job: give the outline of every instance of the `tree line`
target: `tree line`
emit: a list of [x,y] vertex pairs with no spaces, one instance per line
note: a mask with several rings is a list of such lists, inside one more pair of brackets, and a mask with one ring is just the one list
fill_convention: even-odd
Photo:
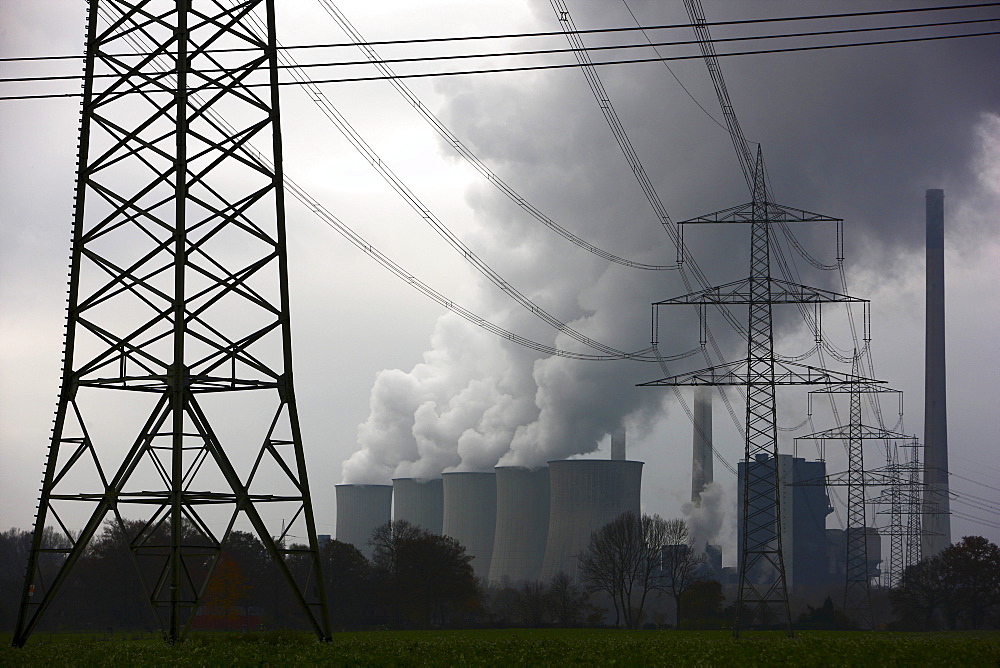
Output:
[[916,630],[1000,628],[1000,547],[980,536],[966,536],[937,555],[922,561],[905,569],[899,587],[889,591],[889,599],[898,618],[897,627]]
[[[734,606],[724,609],[723,587],[704,566],[705,556],[693,547],[687,525],[681,519],[666,520],[658,516],[623,514],[592,534],[588,547],[580,554],[577,579],[561,572],[549,582],[523,582],[489,586],[476,579],[466,549],[452,538],[431,533],[402,520],[378,527],[371,536],[371,560],[354,546],[333,540],[321,545],[322,570],[332,626],[337,629],[374,627],[415,628],[477,626],[666,626],[665,604],[673,608],[670,621],[681,628],[721,628],[730,624]],[[940,554],[905,570],[899,587],[888,592],[896,618],[891,626],[902,629],[965,629],[1000,628],[1000,548],[981,537],[966,537]],[[157,630],[155,620],[144,597],[145,590],[128,545],[142,524],[126,520],[123,524],[108,523],[89,545],[45,618],[43,628],[74,630]],[[277,568],[258,539],[250,533],[233,531],[221,552],[202,599],[201,617],[194,626],[214,619],[213,628],[235,630],[265,628],[306,628],[306,623]],[[0,534],[0,630],[11,631],[15,622],[32,533],[12,528]],[[802,628],[846,628],[851,624],[828,597],[819,608],[811,608],[797,620]],[[42,554],[42,574],[54,574],[62,557]],[[59,533],[47,531],[43,545],[59,548]]]
[[[671,541],[684,542],[688,536],[683,521],[625,515],[596,532],[582,557],[579,582],[561,572],[549,582],[525,582],[488,586],[475,578],[470,557],[455,539],[428,532],[402,520],[378,527],[370,537],[371,560],[354,546],[333,540],[320,545],[320,557],[331,622],[336,629],[381,626],[412,628],[456,626],[622,625],[635,628],[644,617],[643,608],[651,591],[672,591],[677,599],[690,581],[690,572],[676,569],[668,580],[662,576],[663,554],[658,548]],[[90,543],[43,619],[43,628],[93,630],[155,630],[158,626],[145,598],[146,589],[129,546],[146,525],[136,521],[108,522]],[[230,533],[205,588],[198,617],[192,625],[220,629],[305,628],[305,623],[280,573],[256,535],[235,530]],[[11,529],[0,534],[0,629],[10,631],[15,623],[32,536],[30,531]],[[50,552],[41,556],[42,577],[52,578],[64,557]],[[52,548],[65,547],[68,538],[47,529],[42,545]],[[679,564],[698,564],[692,550],[676,550]],[[289,556],[291,572],[305,567]],[[208,561],[200,566],[207,573]]]

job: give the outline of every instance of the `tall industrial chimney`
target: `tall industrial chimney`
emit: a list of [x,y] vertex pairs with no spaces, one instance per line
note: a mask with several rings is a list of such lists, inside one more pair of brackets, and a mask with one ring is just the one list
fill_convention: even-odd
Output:
[[712,433],[712,388],[699,386],[694,389],[692,485],[692,502],[700,506],[701,494],[707,485],[713,482]]
[[626,433],[624,429],[620,431],[612,435],[611,444],[611,460],[626,460]]
[[940,189],[928,189],[926,193],[926,316],[925,359],[924,487],[924,505],[922,547],[922,556],[926,558],[936,555],[951,544],[946,401],[944,254],[944,192]]

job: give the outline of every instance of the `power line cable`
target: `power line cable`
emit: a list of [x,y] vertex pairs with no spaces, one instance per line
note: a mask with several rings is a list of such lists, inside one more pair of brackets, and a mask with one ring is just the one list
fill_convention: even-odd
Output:
[[[327,117],[351,144],[380,175],[449,246],[492,283],[530,313],[558,331],[608,356],[629,359],[633,354],[615,348],[590,338],[548,312],[507,281],[457,236],[402,181],[327,98],[319,87],[312,83],[305,72],[294,66],[294,60],[289,53],[281,52],[277,56],[291,67],[288,71],[303,85]],[[267,30],[253,14],[248,16],[249,23],[256,23],[258,29]]]
[[[951,35],[943,35],[824,45],[817,45],[719,53],[717,57],[731,57],[789,53],[872,46],[879,46],[992,36],[999,35],[999,30]],[[407,79],[522,72],[565,69],[583,67],[578,63],[519,66],[513,67],[396,74],[394,78]],[[621,65],[699,59],[702,55],[691,55],[614,60],[593,62],[593,66]],[[391,77],[380,75],[374,76],[340,77],[312,80],[312,84],[351,83],[386,80]],[[83,93],[52,93],[46,94],[0,96],[0,101],[81,97]],[[128,94],[151,93],[155,92],[169,93],[161,87],[148,90],[137,90]],[[198,91],[222,90],[220,85],[206,85],[198,87]],[[295,80],[278,82],[278,86],[295,86],[304,84]],[[247,83],[241,85],[246,88],[267,87],[268,83]]]
[[[706,23],[709,27],[724,26],[753,25],[786,22],[852,18],[971,9],[981,9],[1000,5],[1000,1],[979,3],[870,11],[733,20]],[[376,46],[437,43],[563,36],[563,31],[544,31],[540,32],[509,33],[486,35],[399,39],[348,43],[333,43],[281,46],[282,50]],[[581,30],[578,34],[592,34],[679,29],[690,29],[692,24],[665,24],[648,26],[634,26]],[[64,60],[84,58],[83,54],[72,55],[7,57],[0,58],[1,62]],[[223,49],[209,49],[204,53],[215,53],[252,51],[252,47]],[[102,54],[109,56],[129,57],[155,55],[148,52],[135,52],[124,54]]]
[[[694,27],[714,85],[743,172],[749,188],[753,188],[751,153],[727,91],[721,68],[718,63],[713,40],[707,27],[707,22],[699,2],[685,2],[689,19]],[[794,278],[795,282],[802,283],[792,255],[790,264],[786,258],[779,238],[772,236],[771,243],[779,269],[786,279]],[[854,362],[863,359],[863,351],[867,350],[871,376],[875,375],[867,337],[862,348],[859,344],[851,302],[845,304],[854,345],[850,361]],[[798,241],[787,224],[781,223],[780,228],[792,247],[797,250],[811,263],[820,268],[827,268],[812,257]],[[838,268],[844,294],[849,294],[843,266],[843,254],[841,245],[842,231],[838,222],[838,244],[837,263],[830,268]],[[803,304],[798,304],[798,311],[807,325],[812,324],[814,331],[822,334],[821,323],[814,323],[810,314]],[[868,398],[877,417],[880,427],[885,428],[878,397],[869,393]],[[866,305],[865,318],[865,337],[869,336],[867,327],[868,321]],[[836,416],[835,403],[831,394],[828,398]],[[770,189],[765,185],[767,198],[772,199]]]
[[985,519],[957,511],[952,511],[952,515],[964,520],[975,522],[987,527],[996,529],[1000,529],[1000,522]]
[[[683,83],[668,64],[664,61],[664,65],[675,81],[702,112],[718,126],[724,130],[728,129],[713,115],[700,103]],[[629,5],[627,0],[621,0],[637,26],[642,26],[632,9]],[[648,35],[647,31],[643,29],[642,33],[649,45],[658,56],[662,57],[656,46]]]
[[[577,60],[584,65],[584,74],[594,96],[625,157],[650,204],[680,254],[683,242],[678,230],[667,214],[658,194],[650,181],[606,92],[595,68],[586,66],[591,63],[587,49],[563,0],[551,0],[551,5],[570,43],[577,51]],[[707,278],[691,254],[686,263],[680,266],[680,275],[688,291],[691,292],[691,285],[688,275],[688,269],[704,289],[709,285]],[[719,387],[719,391],[731,419],[741,438],[745,438],[745,428],[738,418],[724,389]],[[725,359],[715,339],[711,329],[706,323],[703,330],[720,360]],[[678,388],[674,387],[672,391],[693,424],[693,416]],[[725,306],[719,305],[720,310],[737,332],[742,333],[742,329]],[[712,446],[713,453],[735,476],[735,470]],[[713,363],[711,355],[703,344],[702,351],[710,367]],[[669,368],[660,359],[660,367],[665,376],[670,376]],[[656,355],[660,355],[658,344],[654,337],[653,350]],[[745,401],[746,397],[742,388],[737,388]]]
[[[746,36],[712,39],[715,44],[734,42],[765,41],[795,38],[828,36],[846,34],[942,27],[1000,21],[1000,16],[982,19],[972,19],[949,22],[860,28],[753,36]],[[389,58],[380,59],[379,64],[396,64],[421,63],[488,58],[501,58],[546,55],[562,55],[576,52],[578,48],[551,48],[529,50]],[[659,58],[654,60],[670,59],[660,54],[657,47],[688,46],[699,44],[698,40],[652,42],[647,39],[646,43],[594,46],[587,47],[587,52],[598,52],[652,48]],[[333,67],[349,67],[372,64],[372,60],[354,61],[349,60],[279,65],[277,69]],[[68,80],[82,79],[82,75],[46,75],[31,77],[20,77],[0,78],[0,83]],[[200,73],[226,73],[227,69],[198,68]],[[115,78],[120,74],[111,72],[93,74],[94,78]],[[205,55],[219,53],[216,51],[204,51]],[[580,31],[573,30],[571,34],[578,37]],[[281,48],[281,53],[287,54],[289,48]]]
[[[605,354],[600,355],[567,351],[533,341],[515,334],[492,323],[455,303],[409,273],[355,233],[286,175],[285,182],[287,190],[315,213],[329,226],[336,230],[350,242],[407,283],[439,304],[476,325],[501,337],[528,348],[550,355],[593,361],[603,361],[619,359],[628,359],[644,361],[655,361],[648,349],[628,354],[603,345]],[[273,163],[247,141],[238,149],[254,162],[269,170],[273,169]],[[221,133],[231,136],[235,135],[235,129],[215,111],[209,109],[205,118]],[[128,42],[142,44],[141,38],[132,33],[123,36]],[[115,22],[108,17],[110,11],[101,6],[100,11],[103,19],[111,25]],[[678,359],[696,354],[699,350],[695,349],[675,357]],[[559,330],[572,336],[573,329],[565,325]],[[200,101],[198,94],[192,94],[192,98]]]
[[[584,240],[558,224],[509,185],[494,172],[421,102],[405,83],[396,78],[394,72],[364,38],[336,5],[330,0],[319,0],[322,7],[346,34],[358,44],[371,63],[389,78],[389,82],[407,102],[449,145],[495,187],[523,210],[554,232],[578,246],[606,260],[632,268],[647,270],[675,270],[677,265],[653,265],[626,259],[604,250]],[[314,102],[321,104],[317,96],[311,96]]]
[[992,486],[958,474],[948,470],[949,477],[950,476],[987,488],[991,490],[1000,492],[1000,487]]

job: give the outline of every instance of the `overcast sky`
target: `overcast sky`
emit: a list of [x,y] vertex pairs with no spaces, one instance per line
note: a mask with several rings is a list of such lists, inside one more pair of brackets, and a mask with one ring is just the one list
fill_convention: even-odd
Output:
[[[850,293],[872,300],[873,357],[877,375],[905,393],[904,432],[921,434],[923,414],[923,207],[926,188],[946,189],[948,384],[952,489],[986,510],[953,502],[954,511],[998,522],[1000,458],[996,451],[1000,308],[1000,89],[995,76],[1000,38],[986,38],[722,59],[729,92],[747,138],[763,145],[773,192],[781,203],[844,218]],[[629,457],[644,461],[643,509],[675,517],[690,494],[690,424],[670,390],[634,386],[663,376],[656,364],[550,359],[487,334],[444,310],[396,279],[290,198],[288,241],[296,387],[319,530],[335,534],[334,483],[388,481],[392,475],[437,476],[443,470],[485,470],[501,462],[533,464],[564,456],[608,456],[608,433],[624,426],[629,432]],[[0,103],[0,527],[30,527],[58,388],[79,102],[59,99]],[[512,285],[561,320],[620,350],[640,350],[649,344],[649,303],[687,292],[676,272],[641,271],[606,262],[561,239],[532,219],[458,157],[385,81],[323,85],[327,97],[427,207]],[[583,239],[620,256],[651,264],[671,264],[676,252],[647,203],[579,69],[411,80],[407,85],[480,159],[538,209]],[[359,234],[437,290],[508,330],[563,349],[585,349],[547,327],[470,269],[370,167],[301,91],[287,86],[282,101],[286,172]],[[668,213],[677,221],[742,203],[749,197],[727,134],[687,94],[661,63],[600,68],[604,85]],[[560,30],[549,2],[338,2],[361,33],[370,40]],[[86,3],[69,0],[1,0],[0,57],[80,53]],[[715,285],[748,274],[747,229],[698,227],[686,233],[697,260]],[[287,44],[347,41],[335,23],[311,0],[281,0],[278,10],[279,39]],[[706,2],[708,20],[821,13],[831,6],[820,2]],[[569,2],[580,29],[632,25],[625,3]],[[702,61],[672,62],[673,73],[716,120],[722,117]],[[680,312],[660,325],[664,355],[698,345],[693,313]],[[682,3],[628,1],[637,18],[645,25],[685,22]],[[715,401],[716,447],[733,464],[743,446],[720,400]],[[812,339],[794,313],[782,315],[777,344],[785,355],[801,353]],[[449,45],[450,52],[564,47],[557,38]],[[836,257],[831,228],[802,231],[810,251],[825,263]],[[731,545],[735,479],[717,463],[723,508],[731,509],[720,540]],[[780,394],[780,423],[794,426],[806,417],[803,393]],[[78,71],[76,63],[53,66],[1,64],[3,76]],[[851,348],[842,308],[823,313],[835,346]],[[839,289],[836,277],[797,259],[803,283]],[[1000,539],[999,530],[956,515],[953,538],[972,533]],[[740,355],[736,339],[721,321],[711,323],[729,360]],[[826,453],[830,473],[844,469],[843,447],[831,442]],[[882,443],[869,443],[864,454],[870,468],[885,463]],[[404,57],[433,51],[401,46],[381,49],[385,56]],[[837,11],[883,8],[886,2],[840,2]],[[671,373],[706,366],[701,357],[671,363]],[[816,407],[815,429],[835,427],[828,409]],[[303,63],[335,58],[331,51],[297,53]],[[803,430],[782,433],[781,451],[789,452]],[[821,28],[794,24],[760,28],[761,33]],[[748,28],[713,29],[715,38],[747,34]],[[741,420],[744,406],[732,389],[727,394]],[[891,400],[884,407],[891,427],[898,411]],[[316,79],[337,76],[333,69],[312,71]],[[478,69],[483,60],[444,66]],[[799,454],[817,456],[811,442]],[[609,41],[587,36],[590,46]]]

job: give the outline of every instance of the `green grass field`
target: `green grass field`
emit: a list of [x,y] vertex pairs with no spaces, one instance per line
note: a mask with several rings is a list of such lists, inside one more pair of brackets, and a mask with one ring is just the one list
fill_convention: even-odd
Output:
[[320,644],[311,636],[285,633],[194,636],[178,646],[168,646],[158,640],[38,634],[23,649],[12,649],[8,635],[0,652],[0,666],[155,666],[427,665],[440,666],[483,665],[764,666],[786,665],[803,666],[1000,666],[1000,633],[923,633],[801,632],[792,640],[779,633],[749,632],[736,641],[726,632],[585,630],[382,631],[338,633],[330,644]]

